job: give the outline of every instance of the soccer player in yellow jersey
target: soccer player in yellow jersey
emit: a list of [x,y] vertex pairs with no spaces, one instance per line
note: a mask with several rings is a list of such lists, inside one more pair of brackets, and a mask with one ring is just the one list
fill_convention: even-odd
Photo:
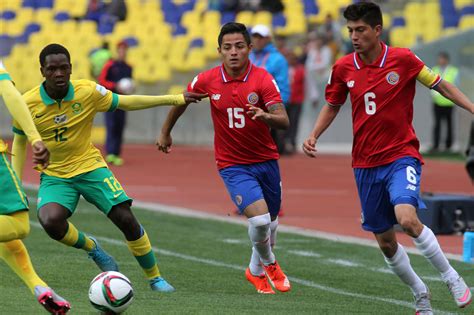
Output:
[[[74,212],[81,195],[105,214],[124,234],[129,250],[134,255],[149,281],[153,290],[164,292],[174,291],[173,287],[161,277],[149,239],[144,229],[131,211],[132,199],[128,197],[119,182],[108,168],[100,152],[91,142],[91,130],[94,117],[99,112],[112,111],[118,108],[124,110],[136,110],[165,105],[183,105],[199,101],[208,95],[186,92],[180,95],[151,96],[129,95],[118,95],[89,80],[70,80],[72,69],[70,54],[66,48],[57,44],[50,44],[41,51],[40,56],[41,72],[45,80],[41,85],[27,92],[24,96],[34,122],[51,155],[49,168],[42,170],[38,199],[38,213],[39,221],[50,237],[66,245],[85,250],[102,271],[118,270],[118,266],[112,257],[103,250],[95,239],[78,230],[68,219]],[[20,176],[24,161],[26,139],[18,123],[14,122],[13,130],[16,134],[13,143],[13,166]]]
[[[30,229],[28,211],[28,201],[20,183],[7,158],[7,146],[0,138],[0,190],[1,194],[0,203],[0,258],[5,261],[16,274],[22,279],[46,310],[53,314],[65,314],[70,308],[70,304],[51,289],[36,273],[33,267],[26,248],[21,240],[27,236]],[[35,127],[25,103],[20,94],[14,86],[8,73],[0,59],[0,94],[13,118],[21,125],[28,139],[32,143],[33,161],[44,168],[48,167],[49,153]]]

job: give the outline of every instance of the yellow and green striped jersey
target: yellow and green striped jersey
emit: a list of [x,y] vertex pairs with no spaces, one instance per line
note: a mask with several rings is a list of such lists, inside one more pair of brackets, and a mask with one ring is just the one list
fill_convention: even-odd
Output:
[[[11,78],[9,74],[5,68],[1,60],[0,61],[0,80],[10,80],[11,82]],[[7,146],[4,141],[0,138],[0,153],[3,152],[7,151]],[[0,91],[0,95],[2,95],[2,92],[4,91]]]
[[[50,165],[44,171],[47,175],[65,178],[73,177],[107,165],[100,152],[91,142],[91,136],[93,121],[97,112],[114,111],[118,105],[118,96],[97,83],[87,80],[72,80],[69,84],[68,94],[61,100],[54,100],[47,93],[43,84],[25,93],[24,97],[32,116],[34,122],[46,146],[50,152]],[[14,121],[13,132],[23,134],[18,123]]]

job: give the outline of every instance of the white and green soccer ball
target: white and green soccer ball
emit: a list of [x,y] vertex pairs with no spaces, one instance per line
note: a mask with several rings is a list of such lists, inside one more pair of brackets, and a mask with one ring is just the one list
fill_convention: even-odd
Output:
[[107,312],[120,313],[125,311],[132,303],[134,294],[130,280],[124,275],[118,272],[112,271],[103,272],[96,276],[91,282],[89,290],[89,299],[93,307],[103,312]]

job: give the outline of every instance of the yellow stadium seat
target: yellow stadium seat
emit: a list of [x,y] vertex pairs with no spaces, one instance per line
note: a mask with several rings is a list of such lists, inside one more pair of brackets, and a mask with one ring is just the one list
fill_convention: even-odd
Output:
[[270,12],[266,11],[260,11],[256,13],[255,12],[253,23],[253,25],[261,24],[266,25],[272,25],[272,15]]
[[454,0],[454,4],[457,9],[459,9],[469,5],[474,5],[473,0]]
[[464,30],[470,29],[474,28],[474,15],[466,15],[462,16],[459,22],[459,29]]
[[1,10],[15,10],[20,9],[22,4],[22,0],[2,0]]
[[253,23],[254,17],[254,13],[250,11],[242,11],[238,13],[237,14],[235,20],[236,22],[241,23],[249,27],[253,26],[255,24]]
[[171,85],[168,90],[167,93],[167,94],[172,95],[177,94],[181,94],[188,89],[187,88],[185,85]]

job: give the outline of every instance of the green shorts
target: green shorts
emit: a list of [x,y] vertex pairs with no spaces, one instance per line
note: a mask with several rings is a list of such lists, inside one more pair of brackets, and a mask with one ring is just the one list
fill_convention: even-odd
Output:
[[28,202],[27,197],[21,185],[21,183],[13,170],[5,152],[1,152],[0,157],[0,215],[3,215],[25,210],[28,209]]
[[128,197],[120,184],[116,179],[111,171],[107,168],[99,168],[92,171],[69,178],[63,178],[41,174],[41,180],[38,195],[38,209],[48,203],[57,203],[68,209],[72,214],[75,210],[78,202],[81,195],[89,202],[93,204],[100,210],[107,215],[114,206],[124,202],[129,202],[131,205],[132,199]]

